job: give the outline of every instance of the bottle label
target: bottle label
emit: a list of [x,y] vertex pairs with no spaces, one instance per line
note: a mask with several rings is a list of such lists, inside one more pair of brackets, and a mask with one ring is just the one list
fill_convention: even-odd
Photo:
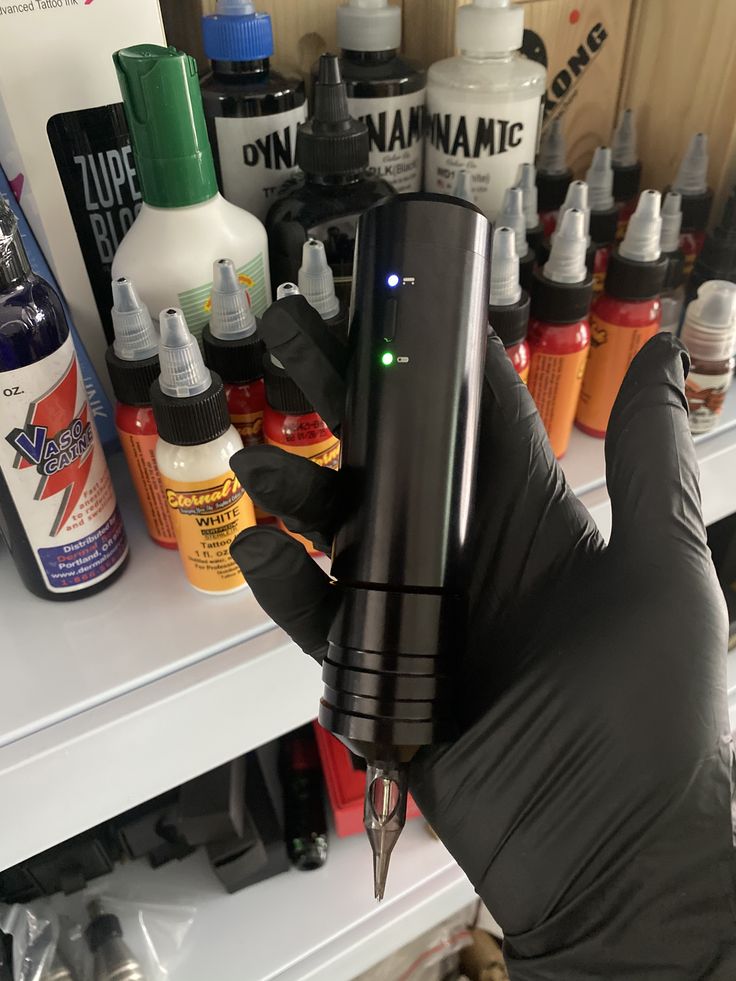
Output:
[[112,324],[110,310],[110,282],[112,261],[121,241],[134,222],[143,203],[122,102],[109,105],[56,114],[47,122],[47,134],[76,233],[98,311],[109,341],[112,337]]
[[682,231],[680,238],[679,246],[684,255],[683,276],[683,280],[686,281],[692,271],[695,261],[701,250],[705,239],[705,231]]
[[231,470],[207,480],[193,481],[177,481],[165,476],[163,480],[166,497],[179,550],[186,576],[192,585],[205,592],[231,592],[244,586],[243,574],[230,555],[229,546],[240,532],[255,524],[254,509],[241,484]]
[[0,468],[48,590],[59,593],[81,590],[111,575],[127,556],[127,542],[105,458],[95,428],[73,346],[70,336],[59,349],[43,360],[23,368],[2,373],[2,429],[0,441]]
[[257,379],[247,384],[225,384],[225,390],[231,422],[241,436],[244,447],[263,444],[263,415],[265,404],[265,392],[263,379]]
[[561,457],[567,450],[589,352],[587,348],[571,354],[555,355],[532,352],[528,386],[548,435],[555,457]]
[[283,184],[298,173],[295,161],[297,126],[308,118],[306,100],[302,106],[278,114],[244,118],[232,117],[216,117],[214,121],[221,178],[224,197],[263,220]]
[[380,98],[366,98],[352,97],[348,99],[350,114],[366,123],[368,128],[370,152],[369,159],[369,169],[372,174],[389,182],[398,193],[415,192],[421,190],[423,148],[425,89],[404,95]]
[[592,279],[593,281],[593,300],[604,291],[606,273],[611,252],[610,246],[602,246],[595,250]]
[[[210,318],[212,281],[178,294],[179,305],[184,313],[190,332],[199,340],[204,327]],[[253,312],[259,318],[271,301],[266,292],[264,255],[259,253],[247,263],[237,269],[239,281],[244,285]]]
[[646,342],[658,332],[660,317],[649,325],[638,327],[627,327],[607,322],[591,314],[591,345],[590,356],[583,380],[576,420],[583,429],[596,435],[604,436],[613,405],[627,370],[633,359]]
[[158,435],[135,435],[118,429],[119,438],[133,482],[149,535],[153,540],[166,547],[176,547],[176,540],[170,518],[166,498],[156,462],[155,453],[158,440]]
[[685,382],[685,390],[690,412],[690,426],[691,432],[696,433],[706,432],[713,427],[722,411],[727,391],[730,385],[732,376],[731,371],[721,374],[703,374],[691,370]]
[[467,170],[473,198],[477,206],[492,220],[501,209],[504,191],[515,183],[519,164],[533,162],[535,156],[540,109],[539,97],[516,101],[505,100],[493,103],[494,115],[482,116],[472,112],[467,99],[460,95],[449,97],[443,93],[441,98],[428,99],[428,128],[425,152],[425,191],[452,194],[459,170]]

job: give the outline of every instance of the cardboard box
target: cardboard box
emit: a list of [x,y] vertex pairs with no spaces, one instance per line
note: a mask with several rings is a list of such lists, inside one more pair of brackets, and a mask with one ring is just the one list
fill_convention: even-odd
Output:
[[[0,161],[71,310],[74,323],[104,384],[108,385],[104,359],[106,343],[100,312],[111,304],[104,296],[104,266],[110,267],[116,239],[134,219],[140,198],[131,153],[126,151],[125,126],[111,143],[111,129],[122,119],[121,96],[111,54],[119,48],[143,42],[165,44],[158,0],[0,0]],[[64,133],[76,131],[79,139],[64,138]],[[93,273],[98,302],[93,291],[89,270]],[[57,164],[50,139],[56,140]],[[88,256],[85,264],[80,239]],[[75,209],[76,229],[70,208]]]

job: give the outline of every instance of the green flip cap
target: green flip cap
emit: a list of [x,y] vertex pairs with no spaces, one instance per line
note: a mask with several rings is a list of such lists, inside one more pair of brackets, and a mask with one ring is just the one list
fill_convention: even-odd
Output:
[[172,47],[142,44],[118,50],[113,56],[123,97],[143,200],[150,205],[163,208],[195,205],[214,196],[218,191],[212,155],[206,129],[195,59]]

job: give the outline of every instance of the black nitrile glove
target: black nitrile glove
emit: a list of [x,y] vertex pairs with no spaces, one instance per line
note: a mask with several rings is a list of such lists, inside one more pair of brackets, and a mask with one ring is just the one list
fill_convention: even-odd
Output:
[[[455,743],[420,750],[412,765],[412,793],[505,932],[505,952],[512,981],[695,981],[736,979],[736,865],[731,818],[730,746],[725,679],[727,628],[724,604],[708,551],[683,385],[688,355],[668,333],[651,339],[631,366],[614,407],[606,444],[607,476],[614,525],[608,546],[568,486],[549,445],[535,407],[495,336],[490,339],[483,401],[476,506],[469,569],[470,618],[467,649],[457,652],[460,681],[456,712],[462,733]],[[328,579],[294,540],[269,527],[243,532],[232,551],[263,608],[314,658],[322,659],[337,599]],[[234,469],[257,504],[284,517],[286,524],[325,544],[340,518],[340,475],[273,448],[256,446],[234,456]],[[332,349],[317,315],[298,297],[273,305],[263,319],[263,338],[331,427],[338,429],[344,395],[339,350]]]

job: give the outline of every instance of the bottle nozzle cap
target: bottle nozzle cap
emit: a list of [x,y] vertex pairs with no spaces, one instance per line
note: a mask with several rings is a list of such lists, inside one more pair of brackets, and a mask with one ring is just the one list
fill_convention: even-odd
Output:
[[560,117],[555,117],[545,131],[541,139],[537,162],[537,171],[551,175],[561,175],[567,171],[566,154],[566,143]]
[[736,284],[721,280],[712,280],[701,285],[695,298],[687,307],[681,334],[681,339],[693,357],[714,361],[723,361],[733,356],[736,339]]
[[507,226],[498,226],[494,232],[491,265],[490,292],[490,306],[507,306],[515,303],[521,298],[521,287],[519,281],[519,259],[516,249],[515,230]]
[[587,242],[585,213],[577,208],[569,208],[562,213],[556,232],[552,240],[549,258],[543,269],[543,274],[547,279],[560,283],[582,283],[588,276],[586,261]]
[[520,48],[523,40],[524,14],[520,6],[508,0],[472,0],[474,1],[459,8],[456,17],[456,44],[460,51],[479,54],[488,54],[512,51]]
[[686,152],[682,159],[672,188],[684,195],[689,196],[704,195],[708,189],[707,173],[709,161],[708,148],[708,138],[706,133],[695,133],[691,139]]
[[111,314],[114,331],[113,351],[118,358],[127,361],[140,361],[156,356],[159,349],[159,338],[147,307],[142,303],[132,282],[124,277],[118,277],[112,281],[113,304]]
[[590,210],[598,212],[607,211],[614,207],[613,186],[613,172],[611,162],[611,150],[607,147],[600,146],[595,149],[591,165],[586,174],[585,180],[588,186]]
[[337,7],[337,38],[339,46],[344,50],[357,51],[379,51],[394,50],[400,48],[402,35],[401,6],[389,5],[388,0],[349,0],[348,4]]
[[453,196],[461,199],[473,204],[475,203],[470,183],[470,178],[468,172],[464,169],[458,170],[453,190]]
[[304,244],[302,250],[302,262],[298,275],[298,290],[319,313],[324,320],[330,319],[338,314],[340,305],[335,290],[333,273],[327,261],[324,243],[314,238],[309,238]]
[[679,247],[682,219],[681,196],[679,192],[671,190],[665,196],[661,212],[662,225],[660,239],[660,253],[670,253],[676,251]]
[[660,211],[661,194],[657,191],[650,188],[641,193],[636,209],[629,221],[624,238],[619,247],[619,254],[626,259],[642,262],[649,262],[656,261],[660,255],[660,241],[662,222]]
[[498,224],[513,228],[515,235],[516,252],[520,259],[528,253],[528,245],[526,237],[526,223],[523,202],[523,191],[517,187],[511,187],[505,191],[501,210],[498,217]]
[[[584,230],[587,245],[590,241],[590,211],[588,189],[586,181],[578,180],[570,183],[568,187],[565,199],[560,209],[557,227],[559,229],[562,217],[566,211],[573,209],[580,211],[583,215]],[[557,233],[557,230],[552,235],[552,242]]]
[[611,149],[612,162],[618,167],[634,167],[638,162],[636,129],[634,109],[628,108],[623,112],[613,135]]
[[231,259],[217,259],[213,264],[213,282],[211,294],[210,329],[213,336],[221,340],[239,340],[250,336],[256,331],[256,320],[251,308],[244,285],[240,282],[234,263]]
[[300,295],[300,290],[298,286],[292,282],[283,282],[277,288],[276,300],[279,300],[289,296]]
[[516,185],[522,192],[524,216],[527,229],[536,227],[539,223],[538,206],[538,194],[536,184],[536,169],[532,163],[521,163],[517,172]]
[[160,370],[159,384],[163,393],[175,398],[186,398],[200,394],[208,389],[212,383],[210,371],[204,364],[203,358],[197,341],[189,331],[183,312],[177,308],[168,308],[161,311],[159,320],[161,337],[159,350]]
[[298,127],[296,146],[296,163],[306,175],[338,175],[361,172],[369,163],[369,138],[366,124],[350,116],[346,86],[342,78],[338,57],[324,53],[319,60],[318,77],[314,87],[312,117]]

